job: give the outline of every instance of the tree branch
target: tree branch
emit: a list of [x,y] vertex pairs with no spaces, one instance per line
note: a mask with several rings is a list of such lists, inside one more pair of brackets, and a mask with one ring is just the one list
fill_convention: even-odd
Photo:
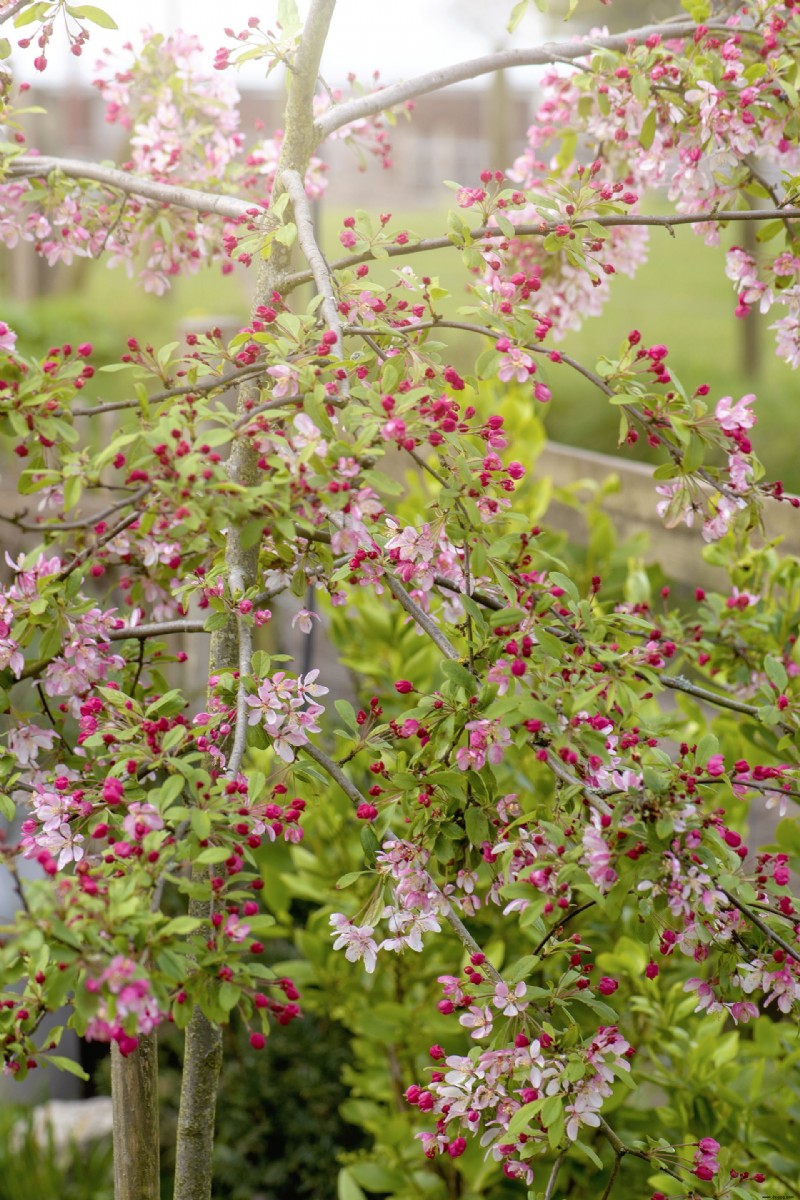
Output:
[[83,179],[164,204],[189,209],[202,214],[212,214],[234,220],[252,214],[262,206],[255,202],[217,193],[205,192],[183,186],[162,183],[97,163],[75,159],[41,155],[22,155],[8,162],[7,175],[12,178],[43,178],[55,170],[76,181]]
[[[235,779],[240,769],[246,749],[248,717],[246,678],[250,675],[251,667],[253,638],[252,627],[243,615],[237,611],[237,618],[239,653],[239,675],[237,691],[237,706],[233,745],[226,771],[227,778]],[[245,589],[242,570],[233,568],[230,573],[230,582],[232,597],[235,603],[234,589],[243,595]]]
[[431,639],[446,658],[456,661],[460,660],[460,655],[441,631],[431,617],[416,604],[401,583],[392,575],[387,572],[384,577],[391,592],[415,622]]
[[98,549],[112,540],[121,532],[138,520],[141,514],[137,511],[128,515],[97,539],[93,545],[84,549],[65,565],[59,573],[58,580],[62,580],[68,577],[71,573],[82,565]]
[[548,750],[546,764],[555,775],[568,785],[578,787],[591,806],[601,813],[607,815],[611,814],[612,810],[603,797],[600,792],[586,784],[578,777],[574,775],[565,767],[554,753]]
[[15,524],[25,531],[48,531],[59,532],[65,530],[75,530],[97,525],[119,510],[130,505],[135,504],[146,496],[151,490],[149,484],[144,487],[128,495],[97,513],[90,514],[84,518],[70,521],[57,521],[50,523],[27,522],[23,520],[15,520]]
[[[186,1034],[184,1065],[178,1124],[174,1200],[211,1200],[213,1166],[213,1146],[217,1089],[222,1055],[221,1028],[205,1018],[199,1007],[195,1007]],[[313,101],[321,58],[336,0],[312,0],[289,78],[289,88],[284,117],[285,131],[272,202],[279,200],[282,173],[288,168],[304,178],[313,148]],[[240,672],[247,650],[245,629],[232,619],[212,637],[208,674],[239,664]],[[239,528],[232,524],[226,535],[226,561],[230,581],[250,590],[258,578],[259,547],[243,548]],[[274,290],[279,290],[289,261],[289,248],[275,243],[269,260],[261,260],[252,307],[268,303]],[[245,488],[255,487],[259,480],[258,457],[249,437],[237,437],[233,442],[228,462],[229,479]],[[261,398],[251,381],[239,386],[236,417],[242,418]],[[208,921],[210,914],[210,901],[191,901],[190,913]],[[265,213],[261,224],[265,232],[275,228],[275,216]],[[202,868],[204,882],[208,878],[207,869]],[[239,707],[237,698],[237,728]]]
[[[627,227],[660,227],[669,230],[676,226],[728,222],[743,222],[800,217],[800,208],[777,207],[772,209],[724,210],[673,215],[643,214],[622,214],[590,217],[592,223],[606,228]],[[389,245],[381,248],[387,258],[405,257],[419,253],[445,249],[463,249],[462,243],[447,236],[428,238],[403,245]],[[545,237],[559,225],[564,224],[564,220],[534,223],[524,223],[515,227],[513,237]],[[337,259],[330,264],[331,271],[342,270],[365,262],[376,261],[377,257],[370,248],[360,252]],[[484,225],[469,231],[470,243],[488,238],[507,241],[506,236],[495,226]],[[300,271],[287,276],[285,282],[287,291],[312,279],[311,271]],[[581,230],[583,220],[577,219],[570,228]],[[419,328],[412,324],[408,329]]]
[[[588,57],[596,50],[603,49],[624,52],[631,42],[640,44],[653,34],[663,35],[666,27],[671,38],[691,37],[697,32],[697,23],[689,21],[678,21],[668,26],[653,24],[615,35],[547,44],[540,47],[505,50],[447,66],[396,84],[336,106],[316,120],[318,142],[342,127],[418,97],[479,76],[515,67],[551,65],[555,62],[573,61]],[[708,28],[716,27],[709,22]]]
[[0,26],[8,20],[15,16],[21,9],[31,2],[31,0],[15,0],[11,4],[0,13]]
[[341,358],[343,353],[341,320],[333,287],[331,271],[317,242],[309,203],[301,176],[296,170],[286,169],[283,173],[284,184],[292,202],[299,243],[311,270],[318,293],[322,297],[321,310],[328,327],[337,336],[333,349],[336,357]]
[[[314,760],[331,777],[356,805],[368,803],[367,799],[349,779],[338,764],[316,745],[310,742],[302,746],[302,751]],[[450,902],[429,874],[425,872],[432,888],[445,903],[444,916],[470,955],[482,953],[480,946],[454,911]],[[502,981],[502,977],[487,959],[483,965],[487,975],[497,983]],[[386,830],[386,836],[397,841],[402,840],[390,830]]]
[[554,1193],[558,1175],[565,1156],[565,1152],[561,1152],[554,1162],[552,1168],[546,1187],[543,1200],[553,1200]]
[[800,964],[800,952],[789,943],[780,935],[774,932],[758,915],[731,893],[724,888],[719,889],[728,900],[744,917],[764,934],[770,940],[779,946],[796,962]]
[[[245,367],[217,376],[205,376],[192,385],[183,385],[161,391],[147,397],[147,403],[152,404],[177,397],[211,392],[218,389],[225,389],[250,381],[256,380],[267,371],[267,364],[262,362],[249,367]],[[132,399],[96,405],[92,407],[72,409],[72,417],[90,417],[107,412],[141,407],[141,401]]]
[[754,706],[695,684],[682,676],[672,676],[659,674],[658,679],[667,688],[685,693],[710,704],[725,708],[754,717],[758,715],[758,708]]
[[152,623],[146,623],[136,626],[127,626],[121,629],[111,630],[107,634],[109,641],[123,641],[131,639],[138,639],[142,640],[174,634],[199,633],[206,632],[204,620],[176,619],[168,621]]

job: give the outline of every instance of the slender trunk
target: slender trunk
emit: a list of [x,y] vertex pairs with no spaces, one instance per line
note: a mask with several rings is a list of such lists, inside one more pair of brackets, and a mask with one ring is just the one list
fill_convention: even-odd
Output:
[[[213,1171],[213,1151],[218,1080],[222,1061],[222,1029],[210,1021],[195,1007],[185,1032],[184,1055],[177,1136],[174,1200],[210,1200]],[[189,913],[194,916],[208,916],[209,904],[192,900]]]
[[157,1047],[156,1034],[140,1036],[138,1049],[127,1057],[122,1057],[115,1042],[111,1048],[113,1128],[114,1200],[160,1200],[160,1148],[158,1100]]
[[[178,1129],[174,1200],[211,1200],[216,1096],[222,1057],[221,1030],[195,1009],[186,1032]],[[337,0],[312,0],[290,77],[284,125],[285,134],[273,200],[284,190],[280,173],[288,167],[304,175],[316,142],[313,107],[321,56]],[[238,529],[231,529],[227,537],[226,560],[229,579],[234,578],[247,590],[257,582],[259,547],[244,551],[240,545]],[[290,250],[274,242],[271,257],[260,266],[253,308],[269,303],[273,291],[279,291],[290,262]],[[232,616],[227,625],[212,636],[209,674],[240,667],[237,623]],[[260,478],[255,450],[247,437],[238,437],[233,444],[228,464],[229,477],[241,486],[254,485]],[[244,382],[238,391],[237,410],[240,415],[247,411],[246,404],[260,399],[260,389]],[[190,913],[208,919],[212,911],[210,902],[192,902]],[[273,219],[267,213],[264,225],[267,232]]]

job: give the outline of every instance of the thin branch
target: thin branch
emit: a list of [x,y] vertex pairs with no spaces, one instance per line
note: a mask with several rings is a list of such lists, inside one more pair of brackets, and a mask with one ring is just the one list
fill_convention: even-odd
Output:
[[658,679],[667,688],[685,693],[711,704],[751,716],[757,716],[759,711],[757,707],[694,684],[682,676],[672,676],[659,674]]
[[309,742],[302,746],[302,751],[315,761],[338,785],[345,794],[357,805],[368,803],[367,799],[346,775],[338,764],[313,743]]
[[28,531],[50,531],[59,532],[63,530],[74,530],[97,525],[119,510],[130,505],[135,504],[150,492],[149,484],[95,514],[90,514],[84,518],[71,521],[59,521],[47,524],[35,522],[15,521],[21,529]]
[[141,514],[137,511],[127,516],[96,540],[93,545],[83,550],[62,568],[57,577],[59,581],[65,579],[77,569],[99,549],[139,519]]
[[616,1152],[609,1177],[600,1200],[608,1200],[619,1172],[622,1159],[622,1153]]
[[[656,214],[621,214],[591,217],[592,224],[607,228],[624,227],[659,227],[671,230],[674,226],[693,225],[721,222],[745,222],[800,217],[800,208],[777,207],[772,209],[724,210],[665,216]],[[381,247],[381,258],[395,258],[444,249],[464,249],[462,242],[450,236],[422,239],[402,245],[389,245]],[[526,223],[515,226],[513,238],[544,237],[566,222],[562,220],[557,222]],[[341,270],[366,262],[377,261],[377,256],[371,248],[333,261],[330,265],[331,272]],[[497,227],[484,225],[469,231],[469,243],[476,242],[486,238],[508,241]],[[299,271],[287,276],[285,282],[287,292],[312,279],[311,271]],[[571,228],[580,232],[583,222],[577,218]],[[403,328],[420,328],[415,324]]]
[[554,1193],[558,1175],[560,1169],[565,1157],[565,1153],[561,1152],[557,1157],[553,1164],[544,1195],[542,1200],[553,1200]]
[[291,168],[283,171],[283,182],[292,202],[299,244],[308,263],[318,292],[322,299],[321,310],[328,327],[337,336],[333,350],[338,359],[343,355],[341,322],[333,286],[331,269],[327,263],[317,241],[310,206],[300,174]]
[[[177,397],[211,392],[218,389],[225,389],[246,381],[253,381],[266,372],[269,364],[259,363],[249,367],[244,367],[219,376],[205,376],[192,385],[181,385],[152,394],[146,398],[146,403],[153,404]],[[141,401],[131,399],[72,410],[72,417],[90,417],[107,412],[141,407]]]
[[261,206],[255,202],[217,193],[206,192],[183,186],[162,183],[97,163],[75,159],[41,155],[20,155],[7,165],[7,175],[12,178],[42,178],[54,171],[59,171],[65,176],[79,180],[83,179],[99,183],[130,195],[139,196],[167,205],[189,209],[202,214],[212,214],[235,220],[242,217],[261,214]]
[[721,892],[736,909],[749,921],[755,926],[770,940],[779,946],[795,961],[800,965],[800,952],[778,934],[773,931],[755,912],[724,888],[720,888]]
[[30,0],[16,0],[0,13],[0,26],[15,15],[24,7],[32,1]]
[[[318,764],[339,786],[356,805],[368,803],[367,799],[345,774],[339,765],[317,746],[310,742],[303,745],[302,750]],[[450,902],[429,874],[425,872],[432,887],[445,904],[444,915],[461,942],[471,955],[483,953],[480,946],[454,911]],[[483,964],[486,974],[496,983],[502,982],[502,977],[487,959]],[[397,841],[402,840],[390,830],[387,830],[387,836]]]
[[601,793],[587,784],[567,769],[553,752],[548,750],[546,764],[555,775],[568,785],[578,787],[591,806],[597,809],[601,814],[610,815],[612,811],[611,807],[607,804]]
[[144,666],[146,645],[144,640],[139,641],[136,670],[134,676],[131,686],[130,691],[131,696],[135,696],[137,687],[138,687]]
[[558,921],[537,945],[531,953],[537,956],[547,943],[566,923],[590,908],[595,906],[596,901],[589,901],[574,909]]
[[126,626],[120,629],[110,630],[107,635],[109,641],[122,641],[132,639],[144,640],[153,637],[167,636],[173,634],[198,633],[206,632],[204,621],[188,619],[176,619],[168,621],[153,623],[146,623],[136,626]]
[[[239,675],[237,691],[237,706],[233,745],[226,771],[227,778],[235,779],[240,769],[246,749],[249,712],[247,702],[246,678],[251,674],[253,639],[252,626],[243,615],[237,611],[239,658]],[[230,587],[233,601],[235,601],[234,590],[241,595],[246,590],[242,570],[238,568],[230,568]]]
[[[319,140],[326,138],[337,129],[415,98],[479,76],[515,67],[549,65],[556,61],[573,61],[588,57],[597,49],[625,52],[631,43],[641,43],[654,34],[663,36],[666,26],[654,24],[613,36],[595,37],[590,40],[578,39],[560,43],[548,43],[540,47],[505,50],[441,68],[338,105],[317,119],[316,130]],[[696,22],[682,21],[668,26],[669,38],[693,37],[697,30]]]
[[[508,607],[508,603],[481,591],[472,591],[468,597],[480,605],[494,611],[502,611]],[[440,575],[434,575],[434,582],[437,586],[461,596],[467,595],[456,583]]]
[[457,661],[461,658],[459,654],[429,615],[418,606],[400,582],[392,575],[387,573],[384,577],[390,590],[400,604],[416,623],[431,639],[446,658]]

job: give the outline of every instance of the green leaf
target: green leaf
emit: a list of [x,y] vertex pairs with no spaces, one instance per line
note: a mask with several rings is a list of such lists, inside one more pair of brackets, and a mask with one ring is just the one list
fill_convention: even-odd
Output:
[[561,572],[554,571],[549,573],[549,578],[551,582],[562,589],[569,595],[571,599],[577,603],[579,598],[577,588],[573,581]]
[[221,985],[219,989],[218,999],[220,1005],[226,1012],[230,1012],[238,1003],[241,995],[241,989],[226,980]]
[[489,827],[487,818],[481,808],[471,807],[465,811],[465,826],[470,842],[473,846],[478,847],[489,838]]
[[556,1095],[548,1097],[545,1101],[541,1111],[541,1119],[544,1126],[548,1127],[554,1123],[562,1113],[562,1101],[560,1096]]
[[38,20],[42,20],[46,15],[50,7],[49,3],[43,2],[33,4],[19,13],[14,17],[14,27],[18,28]]
[[532,1120],[540,1111],[545,1103],[544,1099],[540,1099],[522,1106],[513,1116],[510,1121],[506,1133],[510,1141],[513,1138],[519,1133],[523,1131]]
[[449,681],[458,686],[464,687],[468,695],[473,696],[478,688],[474,677],[466,667],[461,664],[451,660],[446,660],[441,663],[442,671]]
[[656,109],[651,109],[648,113],[643,123],[639,138],[640,146],[645,150],[649,150],[653,143],[657,126],[657,113]]
[[67,6],[67,11],[74,17],[78,19],[85,19],[98,26],[106,29],[115,30],[119,28],[113,18],[103,10],[93,5],[83,5],[78,7],[72,6]]
[[177,936],[195,932],[203,923],[201,919],[185,915],[171,919],[161,930],[159,935],[164,938],[168,937]]
[[84,1071],[78,1063],[67,1057],[56,1055],[47,1055],[43,1057],[45,1061],[59,1069],[71,1074],[84,1081],[88,1081],[89,1077]]
[[681,6],[696,22],[703,22],[707,20],[711,13],[711,5],[710,0],[681,0]]
[[295,242],[297,235],[297,228],[294,223],[288,222],[277,230],[274,234],[275,240],[286,247],[291,247]]
[[360,838],[365,854],[366,863],[371,867],[374,865],[379,848],[379,841],[374,831],[371,826],[364,824],[360,830]]
[[301,27],[301,18],[297,7],[296,0],[279,0],[277,15],[277,19],[283,31],[289,38],[293,38],[299,31]]
[[210,847],[203,851],[194,861],[199,864],[215,864],[225,861],[230,855],[230,850],[223,847]]
[[190,822],[192,830],[199,840],[206,840],[210,835],[212,827],[212,822],[209,813],[203,810],[197,809],[192,809],[190,815]]
[[337,1190],[338,1200],[366,1200],[365,1194],[354,1178],[349,1168],[342,1168],[339,1172],[337,1186]]
[[370,873],[362,870],[349,872],[339,878],[334,886],[337,891],[347,889],[361,877]]
[[764,669],[768,679],[777,689],[781,693],[785,691],[788,682],[788,678],[786,670],[782,663],[777,658],[770,656],[766,656],[764,660]]
[[513,33],[519,25],[527,12],[528,6],[528,0],[518,0],[512,9],[507,26],[508,33]]
[[355,735],[358,729],[355,711],[352,705],[347,700],[339,699],[334,702],[334,706],[341,720],[342,720],[348,731]]

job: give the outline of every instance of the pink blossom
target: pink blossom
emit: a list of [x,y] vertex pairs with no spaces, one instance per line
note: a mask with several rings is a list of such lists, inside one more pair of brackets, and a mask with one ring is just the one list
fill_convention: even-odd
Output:
[[490,1008],[473,1005],[458,1019],[461,1025],[471,1030],[471,1037],[478,1040],[490,1036],[493,1026],[493,1017]]
[[735,432],[740,429],[749,429],[754,425],[756,419],[750,407],[754,403],[756,398],[754,394],[747,394],[738,401],[734,403],[730,396],[724,397],[718,401],[715,410],[715,416],[721,428],[726,432]]
[[365,970],[370,974],[374,972],[377,960],[378,947],[373,937],[374,930],[372,926],[357,926],[352,923],[341,913],[335,913],[330,918],[330,924],[334,926],[332,934],[336,939],[332,947],[336,950],[346,948],[345,957],[352,963],[363,959]]
[[288,364],[278,364],[268,368],[266,373],[277,381],[271,393],[275,399],[292,398],[299,394],[298,372]]
[[0,321],[0,350],[13,351],[15,347],[17,335],[5,322]]
[[516,347],[510,346],[497,368],[497,376],[503,382],[509,382],[513,379],[520,383],[526,382],[535,369],[532,358]]

